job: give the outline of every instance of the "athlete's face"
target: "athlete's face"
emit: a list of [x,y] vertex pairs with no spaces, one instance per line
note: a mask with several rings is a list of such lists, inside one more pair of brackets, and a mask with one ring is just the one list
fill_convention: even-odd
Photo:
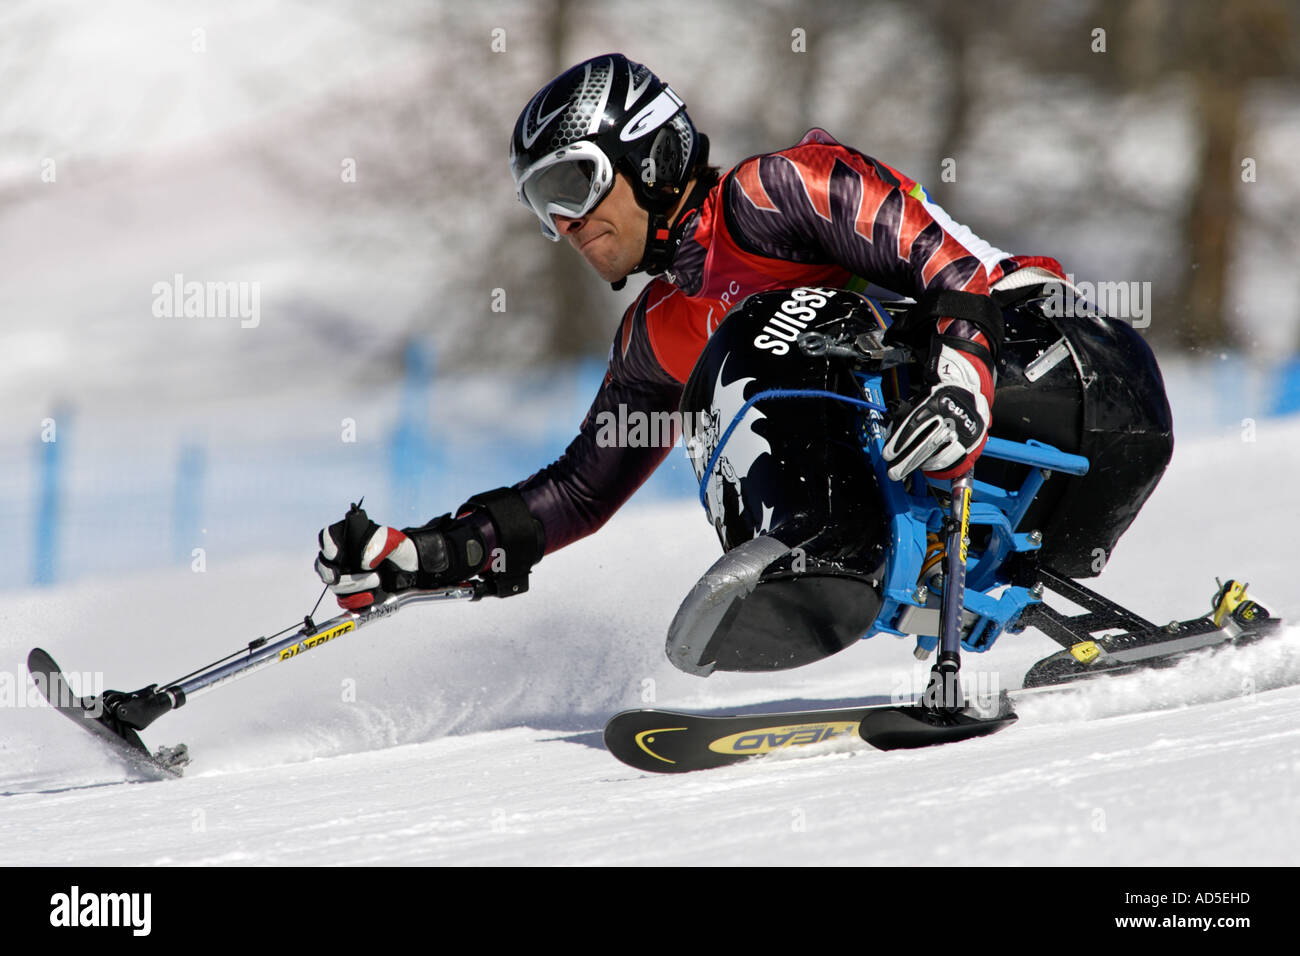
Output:
[[555,217],[557,230],[606,282],[615,282],[627,276],[643,257],[648,225],[648,213],[638,205],[632,188],[622,173],[616,173],[614,185],[609,193],[591,212],[580,218]]

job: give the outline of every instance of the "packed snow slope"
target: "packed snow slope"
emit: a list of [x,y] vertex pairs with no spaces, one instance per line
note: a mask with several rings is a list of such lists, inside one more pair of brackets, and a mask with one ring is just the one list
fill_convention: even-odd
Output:
[[[711,711],[883,699],[923,687],[926,666],[913,661],[910,642],[879,637],[813,666],[782,674],[693,678],[675,672],[663,657],[663,637],[678,600],[718,553],[713,533],[693,504],[626,509],[595,537],[547,558],[523,598],[417,608],[195,699],[145,732],[149,744],[187,742],[195,761],[182,780],[131,784],[91,738],[26,694],[25,655],[42,645],[74,676],[120,689],[169,680],[301,617],[319,593],[311,569],[313,528],[304,528],[302,552],[189,572],[150,573],[10,597],[0,609],[0,858],[9,865],[56,864],[1294,864],[1300,845],[1300,628],[1252,647],[1191,660],[1177,668],[1023,699],[1019,724],[993,737],[923,751],[885,753],[854,745],[783,754],[695,775],[649,776],[616,763],[601,747],[599,731],[608,714],[644,704]],[[1252,443],[1237,432],[1180,444],[1168,474],[1095,586],[1155,621],[1194,616],[1207,608],[1216,575],[1244,578],[1277,615],[1300,621],[1294,562],[1300,519],[1289,476],[1300,470],[1300,421],[1261,421]],[[1056,648],[1046,637],[1028,631],[964,662],[977,688],[1016,687],[1028,665]]]

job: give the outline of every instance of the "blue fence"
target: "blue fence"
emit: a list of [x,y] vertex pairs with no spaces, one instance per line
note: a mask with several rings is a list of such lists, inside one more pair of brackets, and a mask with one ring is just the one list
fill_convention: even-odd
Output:
[[[0,450],[0,519],[8,527],[29,527],[31,547],[0,549],[0,579],[5,587],[41,586],[143,568],[193,565],[195,570],[255,553],[310,551],[319,527],[339,518],[361,496],[375,519],[400,526],[419,524],[454,508],[473,493],[520,480],[558,457],[573,437],[605,370],[597,361],[504,379],[438,377],[432,353],[411,347],[401,384],[364,396],[365,412],[350,435],[347,420],[331,419],[328,430],[301,424],[310,414],[310,400],[258,404],[256,437],[241,437],[237,413],[220,407],[145,411],[136,422],[89,408],[62,407],[43,423],[35,448]],[[690,497],[696,489],[689,463],[679,448],[639,493],[638,501]]]
[[[366,396],[365,424],[351,437],[345,421],[327,431],[303,426],[311,402],[260,404],[258,438],[243,438],[217,408],[148,413],[139,422],[104,416],[92,408],[61,407],[42,420],[36,442],[0,450],[0,522],[8,528],[27,528],[30,547],[0,548],[0,579],[5,587],[45,586],[82,577],[160,566],[203,565],[254,553],[309,551],[317,530],[363,496],[375,519],[400,526],[419,524],[453,508],[475,492],[517,481],[557,458],[574,435],[605,370],[602,361],[504,378],[439,377],[433,353],[414,345],[406,352],[404,377],[398,385]],[[1240,427],[1245,419],[1300,413],[1300,359],[1264,370],[1233,357],[1208,366],[1173,363],[1165,370],[1179,438]],[[679,448],[637,495],[637,501],[693,498],[698,490],[689,462]]]

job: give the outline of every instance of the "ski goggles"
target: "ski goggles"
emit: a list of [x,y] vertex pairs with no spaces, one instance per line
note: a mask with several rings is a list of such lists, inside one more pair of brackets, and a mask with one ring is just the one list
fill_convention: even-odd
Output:
[[554,217],[558,215],[576,219],[588,214],[605,198],[614,183],[614,169],[609,159],[601,149],[590,141],[579,141],[538,160],[517,178],[517,195],[520,201],[530,208],[540,221],[542,233],[551,241],[558,241],[560,234]]

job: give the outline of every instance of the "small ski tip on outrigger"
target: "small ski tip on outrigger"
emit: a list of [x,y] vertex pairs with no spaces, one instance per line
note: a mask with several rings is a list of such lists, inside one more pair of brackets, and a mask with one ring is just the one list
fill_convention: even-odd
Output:
[[137,724],[131,721],[141,721],[141,705],[148,702],[145,692],[127,693],[112,690],[93,697],[79,697],[66,680],[60,667],[47,652],[35,647],[29,654],[27,663],[29,672],[38,689],[50,705],[102,741],[130,767],[150,778],[179,777],[189,761],[188,749],[183,743],[173,747],[161,747],[155,752],[151,752],[136,733],[154,719],[150,717]]
[[150,779],[178,778],[191,758],[184,743],[151,751],[138,735],[160,717],[184,705],[191,698],[274,663],[290,660],[320,645],[382,619],[411,604],[451,600],[476,600],[495,591],[491,582],[475,580],[459,586],[407,592],[358,610],[349,610],[317,625],[308,614],[298,623],[267,637],[260,637],[227,656],[175,680],[129,692],[109,690],[98,695],[81,697],[72,689],[52,655],[38,647],[28,655],[28,672],[47,703],[97,738],[130,767]]

